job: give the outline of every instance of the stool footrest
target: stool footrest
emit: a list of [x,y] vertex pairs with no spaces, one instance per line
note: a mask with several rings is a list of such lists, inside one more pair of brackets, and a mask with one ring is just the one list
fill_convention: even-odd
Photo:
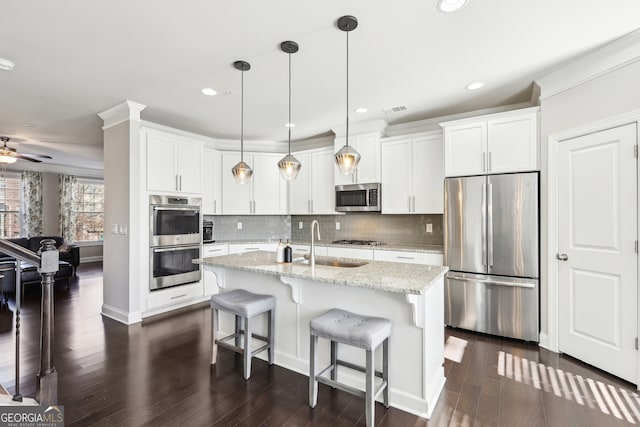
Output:
[[[366,373],[366,368],[363,367],[349,362],[337,359],[335,364],[342,366],[361,372]],[[375,376],[379,378],[383,378],[383,376],[382,372],[378,371],[373,371],[375,372]],[[328,367],[332,367],[331,365]]]
[[[331,379],[323,376],[317,375],[315,380],[319,382],[332,387],[337,388],[348,393],[355,395],[361,398],[365,398],[366,394],[365,391],[359,389]],[[386,389],[388,385],[387,381],[383,380],[374,393],[373,400],[376,400],[381,393]],[[327,370],[327,367],[323,372]]]
[[[235,333],[230,335],[223,338],[217,339],[216,338],[215,343],[223,347],[241,354],[245,353],[245,349],[226,342],[233,339],[239,335],[243,335],[243,330],[242,332],[237,334]],[[253,356],[269,348],[269,339],[261,335],[256,334],[252,334],[252,337],[259,339],[266,342],[264,345],[252,351],[251,354]]]

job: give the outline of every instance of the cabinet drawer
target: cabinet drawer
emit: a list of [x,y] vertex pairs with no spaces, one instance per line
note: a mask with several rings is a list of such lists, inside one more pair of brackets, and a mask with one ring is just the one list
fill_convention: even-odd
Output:
[[228,245],[203,245],[203,258],[213,257],[227,255],[229,251]]
[[376,250],[374,253],[374,259],[377,261],[383,261],[407,263],[413,264],[436,265],[443,265],[443,255],[435,253],[410,252],[400,251],[396,251]]
[[254,251],[275,251],[278,243],[257,243],[255,244],[229,244],[228,254],[236,254]]
[[196,283],[188,284],[150,292],[147,298],[147,308],[150,309],[158,307],[181,303],[197,297],[203,296],[203,285],[201,281]]
[[[303,255],[308,254],[310,249],[310,245],[291,245],[294,257]],[[315,252],[317,256],[327,256],[327,246],[315,246]]]
[[374,253],[373,249],[348,248],[338,247],[327,247],[327,256],[346,258],[351,258],[369,260],[374,260]]

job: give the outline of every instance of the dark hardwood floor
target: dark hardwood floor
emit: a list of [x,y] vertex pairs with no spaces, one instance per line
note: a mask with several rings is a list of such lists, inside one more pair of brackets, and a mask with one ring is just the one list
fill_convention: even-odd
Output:
[[[364,402],[356,397],[321,385],[317,407],[312,411],[307,404],[307,377],[255,359],[250,381],[243,381],[241,359],[231,352],[220,348],[218,365],[210,366],[210,309],[200,308],[129,327],[101,316],[102,272],[100,264],[81,265],[70,289],[57,285],[55,296],[55,362],[59,375],[59,402],[64,405],[66,425],[143,426],[183,425],[188,426],[364,426]],[[447,383],[432,418],[428,421],[396,409],[376,405],[376,423],[380,426],[599,426],[640,424],[640,397],[633,386],[567,357],[549,352],[531,344],[449,329],[445,335],[467,341],[461,363],[445,360]],[[23,308],[21,390],[25,396],[34,396],[35,378],[39,361],[39,287],[29,286]],[[14,331],[0,332],[0,383],[14,393]]]

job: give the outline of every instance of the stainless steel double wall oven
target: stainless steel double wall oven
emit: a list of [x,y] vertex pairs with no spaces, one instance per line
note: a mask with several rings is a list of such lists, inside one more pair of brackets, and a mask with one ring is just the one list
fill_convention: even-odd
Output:
[[202,237],[201,198],[152,195],[149,202],[150,225],[150,291],[199,281],[201,277],[200,265],[193,264],[192,260],[200,257]]

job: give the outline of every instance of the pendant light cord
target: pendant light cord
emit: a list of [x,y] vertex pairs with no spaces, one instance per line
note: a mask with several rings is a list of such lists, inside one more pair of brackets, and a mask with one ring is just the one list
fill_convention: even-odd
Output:
[[289,76],[288,80],[289,88],[288,109],[289,107],[288,122],[288,155],[291,155],[291,128],[292,124],[291,119],[291,101],[292,97],[291,92],[291,74],[292,76],[291,67],[291,52],[288,53],[289,59]]
[[348,148],[349,142],[349,31],[346,31],[346,62],[346,142],[345,144]]
[[243,149],[244,129],[244,125],[243,127],[244,119],[244,70],[242,70],[241,73],[241,162],[243,162]]

